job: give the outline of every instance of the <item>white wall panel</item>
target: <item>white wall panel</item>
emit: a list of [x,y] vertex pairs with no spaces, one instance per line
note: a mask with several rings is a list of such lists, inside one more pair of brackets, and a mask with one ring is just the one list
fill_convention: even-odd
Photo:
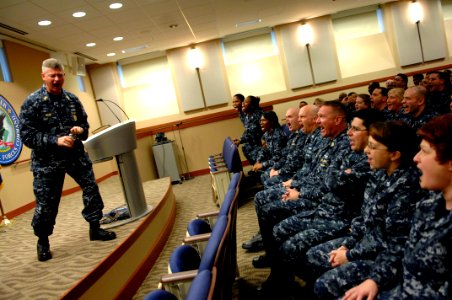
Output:
[[196,45],[200,50],[204,58],[204,65],[200,70],[200,74],[204,90],[207,106],[211,106],[228,103],[231,96],[227,82],[221,50],[219,41],[212,41]]
[[305,45],[300,45],[297,34],[299,23],[294,23],[281,27],[280,36],[287,68],[289,87],[293,89],[326,82],[337,80],[337,68],[335,48],[333,33],[331,24],[331,20],[328,16],[307,21],[312,28],[314,36],[314,40],[310,46],[310,51],[315,83],[313,80],[309,64],[308,52]]
[[[416,24],[412,22],[409,16],[409,9],[410,1],[400,1],[392,4],[392,16],[394,24],[394,32],[398,54],[401,66],[405,66],[418,63],[422,63],[422,52]],[[421,37],[424,61],[429,61],[437,59],[444,58],[446,54],[446,44],[445,37],[440,10],[440,3],[436,0],[426,0],[424,1],[419,1],[423,9],[423,19],[419,24],[419,31]]]
[[178,95],[184,112],[204,108],[204,104],[197,74],[195,69],[190,68],[188,61],[188,53],[191,48],[187,47],[172,50],[167,52],[168,62],[169,62]]

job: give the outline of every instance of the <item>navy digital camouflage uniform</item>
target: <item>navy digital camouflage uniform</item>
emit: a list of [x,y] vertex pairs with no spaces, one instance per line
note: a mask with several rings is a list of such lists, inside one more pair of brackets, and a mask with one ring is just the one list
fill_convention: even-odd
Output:
[[380,112],[382,112],[384,119],[387,121],[393,120],[395,114],[391,111],[390,111],[386,108],[385,108]]
[[245,124],[246,114],[245,112],[241,111],[238,113],[239,118],[243,125]]
[[[305,145],[301,154],[303,158],[303,162],[302,166],[309,165],[312,163],[317,152],[324,148],[329,139],[323,138],[320,133],[320,129],[316,129],[316,131],[312,134],[308,135]],[[255,203],[256,211],[259,211],[263,207],[271,202],[280,201],[282,196],[285,192],[285,188],[281,184],[277,184],[271,187],[259,192],[255,196]],[[302,169],[300,169],[296,172],[301,172]]]
[[433,91],[429,92],[427,99],[427,105],[430,110],[440,115],[450,113],[450,106],[449,106],[451,99],[451,90],[448,88],[446,88],[442,91]]
[[[367,156],[364,152],[352,152],[345,155],[343,160],[335,162],[338,166],[332,167],[322,183],[324,185],[323,190],[327,191],[321,199],[317,207],[312,210],[302,212],[286,219],[277,224],[273,228],[273,238],[276,244],[281,246],[279,251],[284,258],[284,260],[296,263],[310,247],[315,245],[326,239],[330,239],[342,232],[350,226],[350,221],[359,214],[364,195],[364,190],[366,186],[370,172]],[[299,201],[302,201],[303,195]]]
[[275,162],[281,160],[283,154],[283,150],[286,146],[287,142],[287,137],[282,128],[279,126],[274,128],[270,131],[265,132],[262,137],[262,139],[265,143],[265,146],[261,147],[261,148],[257,156],[257,161],[262,163],[262,169],[265,170],[273,166]]
[[245,156],[252,166],[257,161],[257,157],[261,148],[262,144],[261,139],[263,133],[260,126],[260,121],[263,111],[259,108],[254,111],[250,113],[245,113],[244,121],[244,125],[245,129],[240,139],[240,144],[242,144],[242,150]]
[[401,111],[397,112],[391,111],[387,111],[389,112],[384,115],[386,121],[392,121],[401,120],[403,112]]
[[403,113],[400,116],[400,120],[404,121],[417,131],[419,129],[426,123],[439,114],[431,110],[426,107],[419,117],[414,117],[409,114]]
[[[281,159],[277,161],[261,175],[261,181],[265,187],[263,188],[268,188],[276,184],[280,183],[289,179],[293,176],[298,169],[301,169],[304,160],[303,158],[304,146],[307,140],[307,135],[300,130],[292,132],[289,137],[286,146],[283,150]],[[279,174],[270,178],[269,173],[271,169],[277,170]]]
[[[92,164],[84,148],[82,141],[88,137],[89,126],[86,113],[81,103],[75,95],[63,90],[61,95],[55,95],[49,94],[44,86],[28,96],[21,108],[20,119],[20,136],[24,144],[32,149],[31,160],[31,169],[34,176],[33,187],[36,200],[36,206],[32,222],[35,234],[39,237],[45,237],[52,234],[57,214],[66,172],[79,184],[83,191],[83,198],[84,208],[82,212],[83,217],[89,222],[99,221],[102,217],[103,204],[92,168]],[[59,137],[69,135],[70,129],[75,126],[83,127],[83,133],[78,136],[72,148],[58,147],[57,142]]]
[[[276,199],[267,199],[267,204],[257,203],[256,202],[260,200],[255,197],[256,210],[259,224],[263,240],[264,247],[267,253],[271,252],[273,248],[273,236],[272,231],[274,226],[281,221],[302,211],[312,209],[316,207],[323,194],[329,191],[323,189],[325,176],[330,172],[332,167],[336,167],[340,164],[335,162],[341,161],[351,152],[348,137],[344,131],[335,138],[323,138],[322,147],[318,150],[310,164],[310,168],[302,166],[306,173],[304,177],[299,176],[300,187],[298,189],[302,195],[302,201],[298,200],[292,201],[281,201],[281,198],[285,191],[283,187],[280,194],[272,194],[269,196],[276,196]],[[305,193],[311,196],[316,195],[316,197],[304,197]],[[312,189],[316,189],[316,192],[311,192]]]
[[274,252],[272,258],[273,263],[272,272],[295,272],[299,275],[303,273],[302,277],[307,281],[309,273],[303,271],[306,251],[313,246],[344,233],[350,225],[350,220],[358,214],[363,198],[364,191],[370,172],[367,156],[362,152],[347,151],[348,155],[342,156],[343,160],[335,161],[336,166],[332,166],[324,178],[325,190],[329,190],[322,198],[316,208],[303,211],[280,222],[273,227],[273,239],[270,243],[269,252]]
[[386,292],[379,291],[378,299],[452,299],[452,211],[446,209],[445,201],[441,192],[431,192],[429,196],[420,201],[417,205],[409,237],[404,250],[404,255],[402,261],[403,266],[402,277],[397,286],[391,290]]
[[[388,176],[384,170],[376,171],[369,181],[365,191],[364,202],[360,216],[353,219],[350,233],[343,238],[336,239],[312,248],[307,252],[308,269],[317,274],[328,271],[317,279],[315,286],[315,293],[322,298],[340,297],[347,290],[370,276],[379,282],[384,278],[390,282],[390,278],[396,279],[400,274],[404,245],[407,239],[416,204],[425,192],[419,188],[419,171],[413,166],[401,167]],[[328,260],[330,251],[338,248],[343,245],[348,249],[347,254],[348,263],[332,269]]]

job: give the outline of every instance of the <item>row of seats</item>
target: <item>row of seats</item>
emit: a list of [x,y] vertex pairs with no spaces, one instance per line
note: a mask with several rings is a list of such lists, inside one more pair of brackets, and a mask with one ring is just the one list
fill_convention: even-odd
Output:
[[229,185],[231,178],[231,173],[243,172],[242,164],[238,150],[237,146],[233,142],[229,136],[224,140],[222,152],[214,155],[210,155],[208,159],[209,164],[209,168],[211,176],[211,180],[213,199],[216,204],[220,206],[223,201]]
[[163,275],[159,285],[160,289],[152,292],[146,296],[144,300],[187,299],[203,300],[208,299],[232,299],[232,286],[238,274],[236,244],[236,224],[239,188],[243,172],[238,172],[233,174],[222,204],[218,211],[198,214],[187,226],[187,237],[183,239],[183,244],[175,249],[171,255],[168,266],[169,274]]

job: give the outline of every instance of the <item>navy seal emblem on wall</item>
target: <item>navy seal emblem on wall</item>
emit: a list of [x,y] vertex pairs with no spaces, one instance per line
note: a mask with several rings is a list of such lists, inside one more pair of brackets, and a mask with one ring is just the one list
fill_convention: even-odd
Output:
[[0,165],[8,165],[14,162],[19,156],[21,152],[23,144],[20,138],[19,133],[19,118],[14,109],[8,101],[0,94]]

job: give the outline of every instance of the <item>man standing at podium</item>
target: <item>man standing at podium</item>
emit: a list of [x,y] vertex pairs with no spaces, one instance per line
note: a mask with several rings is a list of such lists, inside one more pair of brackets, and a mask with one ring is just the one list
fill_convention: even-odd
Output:
[[105,241],[115,239],[117,234],[101,229],[99,221],[103,217],[102,210],[104,206],[94,175],[91,161],[84,149],[82,141],[87,139],[89,126],[86,113],[79,99],[73,94],[68,92],[62,88],[65,80],[64,66],[56,59],[51,58],[43,61],[41,76],[44,82],[41,88],[28,96],[21,108],[20,119],[20,136],[24,144],[32,149],[31,160],[31,168],[34,176],[33,187],[36,200],[36,206],[32,222],[34,233],[38,237],[37,248],[38,261],[45,261],[52,258],[48,238],[53,232],[65,176],[67,172],[80,186],[83,192],[83,198],[84,208],[81,213],[90,226],[89,234],[90,240],[98,240]]

